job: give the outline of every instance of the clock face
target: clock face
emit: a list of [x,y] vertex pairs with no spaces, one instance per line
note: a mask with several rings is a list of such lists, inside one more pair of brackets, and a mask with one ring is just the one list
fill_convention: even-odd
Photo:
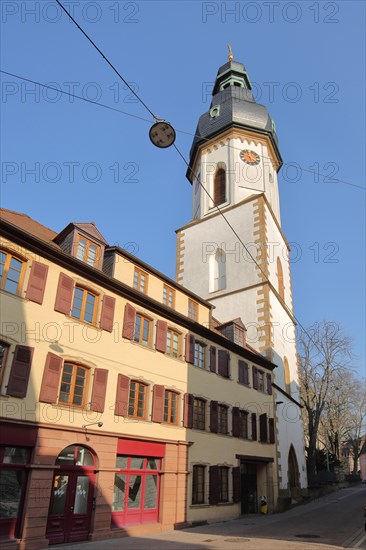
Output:
[[255,152],[251,150],[245,149],[247,150],[242,150],[240,153],[240,157],[242,161],[250,165],[255,165],[259,164],[260,160],[260,156]]

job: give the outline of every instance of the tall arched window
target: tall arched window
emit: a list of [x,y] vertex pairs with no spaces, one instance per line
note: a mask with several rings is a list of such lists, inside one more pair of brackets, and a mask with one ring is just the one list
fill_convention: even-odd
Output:
[[218,248],[215,254],[210,257],[210,292],[212,292],[224,289],[226,286],[226,257],[225,253],[222,249]]
[[278,291],[280,295],[283,300],[285,299],[283,271],[281,261],[279,257],[277,257],[277,271],[278,287]]
[[288,360],[286,356],[285,356],[283,360],[284,368],[285,388],[287,393],[291,394],[291,383],[290,370]]
[[214,185],[213,194],[214,206],[217,206],[225,202],[226,202],[226,171],[224,167],[220,166],[219,165],[214,175]]

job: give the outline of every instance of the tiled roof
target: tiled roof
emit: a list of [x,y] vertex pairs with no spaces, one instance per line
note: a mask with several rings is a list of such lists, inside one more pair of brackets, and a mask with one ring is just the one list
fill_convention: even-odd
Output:
[[0,208],[0,218],[41,239],[50,242],[56,237],[57,233],[45,226],[41,224],[25,214],[2,208]]

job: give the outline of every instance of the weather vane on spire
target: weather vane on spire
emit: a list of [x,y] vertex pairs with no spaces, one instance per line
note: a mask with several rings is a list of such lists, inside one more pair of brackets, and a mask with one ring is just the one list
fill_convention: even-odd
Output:
[[232,52],[232,48],[230,44],[227,45],[229,52],[228,61],[230,61],[230,62],[234,60],[234,57]]

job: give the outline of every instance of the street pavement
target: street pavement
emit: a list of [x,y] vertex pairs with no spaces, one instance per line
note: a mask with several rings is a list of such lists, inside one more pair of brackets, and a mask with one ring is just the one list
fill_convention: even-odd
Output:
[[215,523],[194,528],[152,534],[136,537],[127,537],[96,542],[86,542],[62,545],[54,547],[70,550],[178,550],[300,550],[334,550],[344,548],[366,548],[363,507],[366,502],[366,493],[364,485],[340,490],[336,492],[303,505],[298,506],[284,513],[268,515],[251,515],[243,516],[236,520]]

